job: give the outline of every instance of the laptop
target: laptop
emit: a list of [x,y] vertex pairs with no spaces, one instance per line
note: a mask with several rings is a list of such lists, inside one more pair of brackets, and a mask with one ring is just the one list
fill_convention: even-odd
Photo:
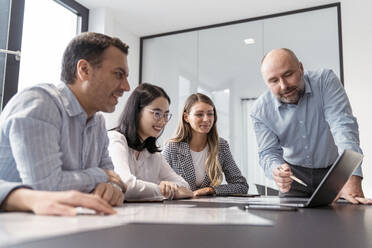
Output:
[[344,150],[342,154],[338,157],[320,183],[310,198],[293,198],[289,197],[285,198],[253,198],[246,203],[253,205],[274,205],[278,206],[301,207],[314,207],[326,205],[331,204],[339,192],[351,176],[354,171],[357,167],[361,165],[363,159],[363,155],[354,151],[350,150]]

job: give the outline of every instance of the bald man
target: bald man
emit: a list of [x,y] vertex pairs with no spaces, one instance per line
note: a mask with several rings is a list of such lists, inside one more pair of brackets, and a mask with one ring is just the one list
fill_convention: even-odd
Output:
[[[345,91],[339,80],[332,70],[324,69],[317,71],[304,71],[302,64],[291,50],[283,48],[273,50],[266,54],[262,60],[261,71],[264,81],[270,90],[259,97],[254,106],[251,115],[253,121],[258,143],[260,164],[264,169],[266,176],[274,180],[280,191],[282,196],[310,197],[340,153],[346,149],[350,149],[362,153],[359,143],[358,123],[353,115],[349,101]],[[363,176],[361,167],[358,167],[341,191],[339,195],[354,204],[362,203],[371,204],[371,200],[364,198],[361,182]],[[308,188],[294,181],[289,177],[294,174],[308,185]]]

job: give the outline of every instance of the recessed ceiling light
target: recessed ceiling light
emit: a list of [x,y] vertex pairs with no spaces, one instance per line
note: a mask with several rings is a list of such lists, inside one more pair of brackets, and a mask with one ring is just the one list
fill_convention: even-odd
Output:
[[255,40],[252,38],[247,38],[249,39],[245,39],[244,42],[246,45],[253,44],[255,43]]

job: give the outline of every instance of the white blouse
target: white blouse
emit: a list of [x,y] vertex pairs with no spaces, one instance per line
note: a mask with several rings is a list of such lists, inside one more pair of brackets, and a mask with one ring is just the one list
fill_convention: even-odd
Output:
[[192,158],[194,166],[195,172],[195,176],[196,182],[195,182],[197,187],[200,187],[206,175],[206,161],[208,157],[209,153],[209,147],[207,144],[206,146],[202,151],[198,152],[192,151],[190,148],[190,151]]
[[170,181],[175,183],[179,186],[183,186],[189,188],[188,184],[181,176],[177,175],[169,165],[161,153],[157,152],[152,154],[146,149],[140,152],[138,160],[136,158],[136,151],[128,146],[125,136],[116,131],[109,131],[108,136],[110,141],[108,149],[113,163],[115,172],[119,175],[127,186],[127,190],[124,197],[128,200],[162,200],[166,198],[160,193],[159,183],[162,181]]

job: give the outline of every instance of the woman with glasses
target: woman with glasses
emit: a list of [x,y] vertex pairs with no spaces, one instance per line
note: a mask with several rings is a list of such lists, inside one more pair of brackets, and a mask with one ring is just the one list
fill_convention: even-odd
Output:
[[[245,178],[243,177],[232,156],[227,141],[219,137],[216,126],[217,118],[215,106],[210,98],[204,94],[197,93],[188,97],[183,108],[181,116],[176,132],[175,137],[169,140],[162,153],[172,168],[187,181],[194,192],[194,196],[211,195],[246,194],[248,190],[248,185]],[[222,184],[224,174],[227,184]]]
[[175,173],[161,154],[156,142],[163,129],[171,117],[169,110],[170,98],[162,88],[151,84],[143,83],[135,89],[128,99],[120,120],[119,126],[108,132],[110,142],[108,150],[114,164],[115,170],[126,184],[127,188],[125,195],[126,200],[133,200],[154,201],[166,199],[175,199],[192,197],[192,191],[190,191],[188,183],[180,176]]

